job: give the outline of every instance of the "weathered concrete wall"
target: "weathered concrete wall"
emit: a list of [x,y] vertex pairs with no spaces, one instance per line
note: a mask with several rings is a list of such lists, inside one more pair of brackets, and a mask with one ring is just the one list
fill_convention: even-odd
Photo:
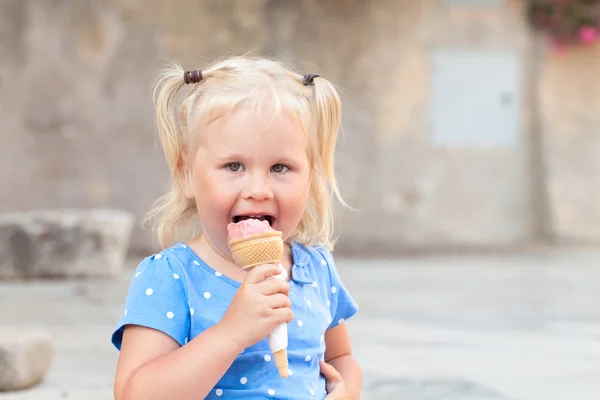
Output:
[[[474,11],[445,7],[438,1],[405,3],[392,10],[382,11],[371,16],[367,25],[373,29],[372,45],[363,50],[365,59],[372,60],[365,77],[365,89],[357,98],[366,102],[364,126],[357,126],[354,120],[350,125],[353,147],[347,154],[358,158],[364,148],[368,149],[366,161],[360,163],[354,172],[361,174],[352,188],[360,213],[346,213],[344,222],[346,247],[362,249],[365,238],[386,249],[515,246],[530,241],[532,230],[529,184],[527,139],[525,135],[519,145],[504,147],[446,147],[433,145],[431,137],[431,76],[435,73],[431,56],[435,49],[476,49],[481,51],[511,48],[523,57],[523,68],[526,73],[528,38],[519,4],[515,2],[500,10],[479,9]],[[528,120],[524,117],[521,124],[525,133]],[[527,88],[524,84],[522,96],[527,97]]]
[[[140,218],[166,185],[167,171],[155,140],[149,84],[162,59],[174,57],[187,68],[201,67],[219,56],[249,51],[300,61],[304,70],[323,74],[341,87],[345,103],[344,130],[338,167],[346,198],[359,212],[339,212],[340,248],[357,250],[367,245],[388,250],[411,248],[515,246],[537,240],[544,219],[539,209],[548,207],[553,222],[543,226],[552,235],[588,240],[599,237],[600,209],[584,191],[596,178],[600,165],[592,156],[597,137],[599,101],[597,81],[588,87],[598,66],[597,52],[541,62],[540,90],[530,97],[532,61],[531,44],[519,1],[507,1],[503,9],[451,9],[438,0],[235,1],[185,0],[166,2],[157,0],[27,1],[0,0],[0,211],[64,207],[116,207],[131,210]],[[449,148],[432,145],[430,134],[431,51],[441,48],[512,49],[522,57],[522,107],[520,139],[516,146]],[[533,135],[537,134],[531,106],[542,103],[543,160],[548,168],[549,198],[537,190],[548,186],[536,169]],[[149,237],[139,229],[134,232],[133,248],[148,247]],[[566,110],[559,107],[566,94],[569,100]]]

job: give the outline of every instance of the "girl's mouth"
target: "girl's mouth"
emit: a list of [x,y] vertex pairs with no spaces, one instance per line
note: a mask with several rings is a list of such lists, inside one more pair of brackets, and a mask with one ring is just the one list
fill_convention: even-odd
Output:
[[273,216],[269,215],[237,215],[239,216],[234,216],[232,220],[233,223],[237,223],[244,220],[251,219],[256,219],[262,221],[267,221],[271,227],[276,219]]

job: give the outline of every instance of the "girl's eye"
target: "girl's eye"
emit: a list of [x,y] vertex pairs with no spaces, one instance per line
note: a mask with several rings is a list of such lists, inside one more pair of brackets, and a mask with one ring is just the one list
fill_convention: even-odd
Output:
[[235,162],[233,163],[231,163],[226,166],[229,170],[233,172],[237,172],[241,170],[242,168],[242,167],[241,163]]
[[287,171],[285,170],[290,170],[288,169],[290,168],[282,164],[277,164],[271,167],[272,171],[276,173],[281,173]]

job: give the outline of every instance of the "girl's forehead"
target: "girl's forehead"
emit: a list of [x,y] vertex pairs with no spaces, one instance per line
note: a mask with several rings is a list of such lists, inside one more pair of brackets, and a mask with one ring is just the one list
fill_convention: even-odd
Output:
[[194,134],[198,139],[198,144],[203,144],[211,146],[218,145],[225,145],[237,147],[252,144],[258,141],[267,141],[283,145],[306,144],[308,137],[303,121],[293,112],[283,109],[278,110],[268,109],[253,110],[247,107],[241,107],[224,114],[205,119],[197,124]]

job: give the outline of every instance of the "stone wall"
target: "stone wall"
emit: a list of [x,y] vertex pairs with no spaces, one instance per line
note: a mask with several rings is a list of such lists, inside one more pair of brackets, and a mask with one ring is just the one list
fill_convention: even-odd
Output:
[[[600,164],[594,152],[600,145],[600,82],[594,78],[600,62],[598,47],[556,55],[548,54],[532,37],[525,24],[521,1],[505,1],[501,7],[451,6],[440,0],[303,0],[223,1],[199,0],[106,0],[84,1],[0,0],[0,212],[41,208],[80,207],[112,207],[132,210],[139,219],[165,187],[168,170],[158,150],[153,124],[149,83],[164,59],[175,58],[186,68],[198,68],[226,54],[267,54],[298,63],[299,69],[324,75],[341,87],[344,103],[344,125],[338,167],[346,199],[359,211],[337,211],[341,250],[395,252],[411,249],[514,247],[556,239],[594,243],[600,236],[599,178]],[[518,89],[502,101],[518,104],[515,141],[440,143],[432,135],[436,128],[433,107],[447,78],[436,76],[436,58],[446,50],[455,51],[441,60],[446,64],[460,56],[457,50],[485,59],[507,51],[517,62]],[[132,250],[147,249],[151,240],[140,227],[134,231]],[[483,138],[497,123],[477,120]],[[444,99],[453,99],[454,94],[442,91]],[[494,76],[476,78],[494,83]]]

